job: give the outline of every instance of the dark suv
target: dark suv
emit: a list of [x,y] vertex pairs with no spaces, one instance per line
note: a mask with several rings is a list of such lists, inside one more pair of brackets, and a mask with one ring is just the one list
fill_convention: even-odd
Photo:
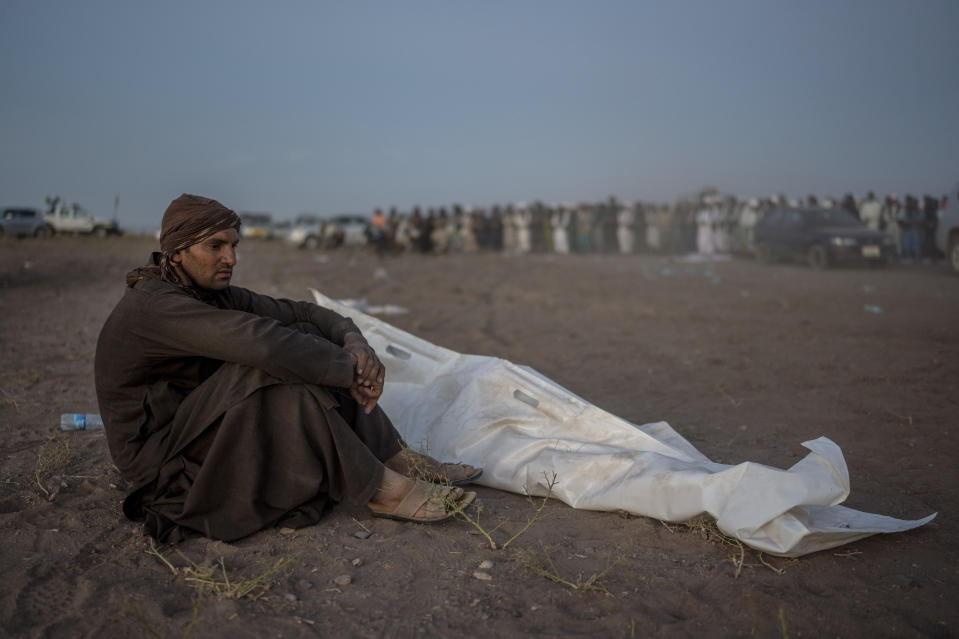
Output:
[[41,212],[36,209],[28,208],[6,208],[0,216],[0,236],[9,235],[20,237],[28,236],[43,237],[51,233]]
[[838,263],[867,263],[875,265],[885,264],[895,253],[895,244],[891,235],[870,229],[846,210],[833,208],[799,209],[779,208],[769,212],[755,226],[754,233],[756,258],[762,262],[770,262],[779,258],[804,260],[813,268],[822,269]]

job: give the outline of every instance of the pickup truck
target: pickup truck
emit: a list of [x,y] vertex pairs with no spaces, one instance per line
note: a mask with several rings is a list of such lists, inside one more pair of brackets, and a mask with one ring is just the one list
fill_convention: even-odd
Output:
[[115,221],[110,221],[95,217],[79,205],[57,206],[51,211],[44,215],[44,219],[48,225],[56,234],[91,234],[101,238],[110,235],[120,235],[121,233]]

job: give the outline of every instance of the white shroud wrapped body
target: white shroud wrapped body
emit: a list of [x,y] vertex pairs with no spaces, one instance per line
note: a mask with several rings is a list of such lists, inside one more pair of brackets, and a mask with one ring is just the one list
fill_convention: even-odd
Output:
[[720,531],[764,552],[784,556],[795,556],[835,547],[877,533],[903,532],[931,521],[936,514],[917,520],[902,520],[839,506],[849,495],[849,476],[842,452],[835,443],[824,437],[802,443],[811,453],[786,471],[752,462],[729,465],[712,462],[663,421],[636,426],[592,405],[533,370],[498,358],[461,354],[433,344],[313,291],[317,303],[352,318],[377,352],[387,369],[387,384],[380,403],[406,441],[414,448],[428,447],[429,454],[442,460],[458,460],[485,468],[479,484],[520,494],[545,495],[553,473],[559,479],[551,495],[574,508],[604,511],[620,510],[677,523],[705,513],[715,518]]

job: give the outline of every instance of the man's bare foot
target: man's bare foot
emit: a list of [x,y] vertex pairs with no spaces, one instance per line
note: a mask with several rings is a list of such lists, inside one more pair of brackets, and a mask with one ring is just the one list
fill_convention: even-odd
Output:
[[388,460],[385,464],[387,468],[407,477],[424,479],[442,484],[455,485],[469,483],[478,478],[483,470],[467,464],[441,462],[427,455],[405,448]]
[[475,497],[475,493],[464,493],[462,489],[457,487],[440,486],[423,481],[411,480],[387,467],[381,485],[368,505],[374,516],[409,521],[428,523],[434,523],[447,520],[452,516],[454,507],[466,507]]

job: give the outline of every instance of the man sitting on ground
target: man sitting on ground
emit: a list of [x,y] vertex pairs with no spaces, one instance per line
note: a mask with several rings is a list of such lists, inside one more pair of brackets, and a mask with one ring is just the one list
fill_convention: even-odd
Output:
[[[95,384],[111,455],[133,489],[123,503],[126,516],[146,519],[146,532],[165,542],[181,527],[230,542],[273,524],[298,527],[315,523],[330,504],[344,500],[367,505],[374,516],[428,523],[449,520],[454,509],[466,507],[476,496],[455,486],[476,479],[482,471],[464,464],[443,464],[408,449],[377,402],[383,390],[385,368],[352,321],[316,304],[275,299],[230,285],[240,231],[240,217],[215,200],[184,194],[172,202],[163,216],[159,253],[153,253],[149,264],[127,274],[127,289],[100,332],[95,359]],[[408,477],[414,468],[434,474],[439,485]]]

